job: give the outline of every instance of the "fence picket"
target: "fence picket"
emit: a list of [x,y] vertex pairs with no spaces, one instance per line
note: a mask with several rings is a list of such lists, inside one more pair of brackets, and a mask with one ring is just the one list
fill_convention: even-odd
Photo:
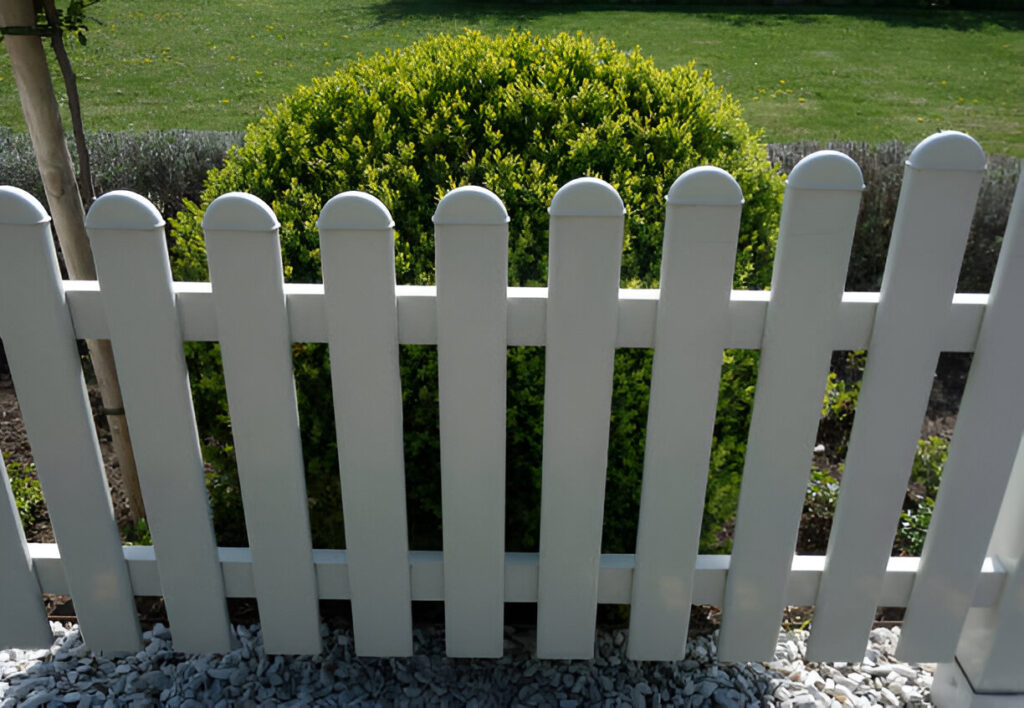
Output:
[[771,659],[785,607],[785,593],[795,546],[831,356],[832,327],[841,301],[863,183],[860,169],[849,157],[833,151],[820,151],[800,161],[787,180],[752,414],[734,537],[733,556],[727,581],[719,646],[719,658],[726,661]]
[[331,374],[337,434],[355,649],[360,656],[408,656],[413,648],[400,382],[393,222],[389,211],[375,198],[359,192],[346,192],[327,201],[318,220],[331,360]]
[[807,658],[858,661],[863,657],[900,512],[939,355],[941,324],[948,316],[985,163],[985,155],[972,137],[949,131],[926,139],[913,151],[907,163],[862,382],[808,648]]
[[231,422],[248,537],[253,557],[253,573],[267,653],[318,654],[321,648],[317,596],[292,361],[277,220],[267,204],[248,194],[230,193],[216,198],[206,210],[203,222]]
[[1024,380],[1019,373],[1020,352],[1024,349],[1024,331],[1019,317],[1024,308],[1024,179],[1019,180],[969,376],[958,413],[958,421],[943,471],[939,493],[922,554],[922,562],[908,606],[898,651],[912,657],[934,657],[926,660],[944,660],[956,645],[995,523],[1024,428]]
[[1004,705],[1019,704],[1024,693],[1024,640],[1024,514],[1024,438],[1022,438],[988,548],[988,554],[996,558],[1008,571],[997,603],[991,607],[970,609],[956,651],[956,661],[940,666],[935,678],[937,704],[940,686],[950,674],[963,673],[972,691],[981,694],[1003,693],[1019,695],[1006,697]]
[[53,636],[48,623],[45,608],[41,600],[41,589],[34,573],[30,552],[18,512],[5,464],[0,459],[0,547],[0,566],[4,573],[4,582],[0,584],[0,648],[46,649],[53,643]]
[[138,651],[141,641],[134,598],[122,552],[73,329],[66,303],[50,229],[50,219],[36,199],[20,189],[0,186],[0,230],[0,330],[39,477],[82,632],[90,647],[98,651]]
[[99,281],[140,480],[146,501],[147,521],[156,548],[162,588],[176,650],[188,652],[227,652],[232,642],[222,579],[205,486],[204,469],[184,354],[180,324],[174,298],[162,219],[151,203],[131,192],[111,192],[100,197],[90,209],[86,222]]
[[504,549],[507,289],[508,217],[504,206],[495,194],[476,186],[453,190],[441,200],[434,215],[437,294],[438,366],[446,653],[454,657],[501,657],[504,649]]
[[668,193],[642,489],[630,618],[628,656],[635,660],[682,660],[686,640],[723,353],[729,333],[729,305],[743,198],[739,185],[728,173],[711,166],[691,169],[677,179]]
[[624,210],[622,200],[612,186],[595,178],[581,178],[564,185],[552,199],[548,271],[549,295],[547,311],[538,606],[537,653],[540,658],[585,659],[593,657],[604,496],[618,309],[618,288],[623,240]]

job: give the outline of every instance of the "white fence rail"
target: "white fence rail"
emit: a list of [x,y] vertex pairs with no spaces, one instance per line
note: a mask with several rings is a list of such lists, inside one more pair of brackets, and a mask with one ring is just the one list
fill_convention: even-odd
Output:
[[[1024,338],[1024,186],[1018,190],[990,294],[953,293],[986,157],[970,137],[947,132],[925,140],[909,158],[881,293],[842,292],[862,186],[860,169],[846,155],[825,151],[805,158],[788,178],[771,291],[731,291],[742,195],[733,177],[713,167],[690,169],[668,191],[660,290],[618,289],[625,210],[613,186],[589,177],[566,184],[552,200],[548,288],[507,288],[508,217],[498,197],[478,187],[459,188],[443,199],[435,215],[437,285],[396,287],[391,215],[375,197],[349,192],[329,200],[319,217],[324,284],[284,284],[275,214],[254,196],[228,193],[213,202],[204,219],[212,283],[171,283],[160,216],[142,197],[119,191],[98,199],[87,217],[99,282],[60,281],[47,215],[31,195],[0,187],[0,328],[58,544],[27,544],[6,481],[0,509],[0,645],[39,646],[50,642],[39,593],[71,593],[87,641],[96,650],[134,651],[140,643],[133,596],[163,595],[178,650],[225,651],[230,643],[225,597],[256,597],[269,652],[318,653],[317,599],[351,599],[357,651],[367,656],[411,653],[411,601],[444,600],[449,655],[501,656],[504,602],[537,602],[540,657],[590,658],[597,603],[631,604],[630,657],[654,660],[681,659],[691,602],[722,605],[721,658],[752,661],[770,656],[785,605],[816,605],[809,650],[815,659],[860,660],[876,606],[905,606],[908,613],[899,652],[909,660],[949,662],[958,649],[976,691],[1024,691],[1024,595],[1021,591],[1024,381],[1017,370]],[[600,547],[613,359],[616,347],[649,347],[655,352],[636,555],[601,555]],[[521,345],[546,346],[540,553],[504,552],[505,349]],[[437,345],[441,436],[443,552],[409,552],[406,532],[399,344]],[[291,342],[330,344],[347,550],[312,549],[290,351]],[[732,557],[697,553],[722,352],[729,347],[762,350]],[[181,342],[216,341],[221,345],[250,548],[216,548],[202,479],[202,462]],[[155,546],[120,547],[75,343],[80,338],[112,339]],[[830,354],[867,348],[867,366],[827,556],[793,556]],[[938,356],[943,350],[975,353],[923,558],[888,557]],[[951,668],[940,677],[954,694],[967,683]]]

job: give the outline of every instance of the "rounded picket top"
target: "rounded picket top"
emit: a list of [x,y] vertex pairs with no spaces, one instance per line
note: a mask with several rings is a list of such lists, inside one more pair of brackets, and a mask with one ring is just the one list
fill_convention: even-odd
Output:
[[734,178],[726,171],[714,166],[700,166],[689,169],[675,180],[669,190],[666,200],[668,205],[689,206],[738,206],[744,203],[742,189]]
[[279,229],[279,222],[273,211],[264,201],[253,195],[241,192],[230,192],[216,198],[205,211],[202,226],[205,230],[266,232]]
[[916,146],[906,162],[907,166],[917,169],[931,170],[983,171],[986,166],[986,156],[979,143],[967,134],[957,131],[945,131],[929,136]]
[[572,180],[561,187],[555,195],[548,210],[551,216],[587,216],[598,217],[607,216],[622,217],[625,213],[624,204],[620,196],[613,186],[599,178],[583,177]]
[[89,209],[85,222],[86,227],[90,229],[117,230],[151,230],[164,227],[165,223],[160,213],[149,200],[133,192],[122,190],[116,190],[100,196]]
[[440,201],[431,221],[436,225],[497,225],[509,223],[509,219],[506,208],[500,199],[491,191],[477,186],[462,186],[450,192]]
[[323,207],[317,221],[317,227],[320,231],[331,230],[354,230],[358,231],[377,230],[391,230],[394,226],[394,221],[387,207],[377,198],[367,193],[359,191],[346,191],[331,198]]
[[0,191],[0,223],[8,225],[35,225],[49,222],[50,218],[42,204],[32,195],[28,192],[19,188],[11,186],[1,186]]
[[814,190],[840,190],[863,191],[865,187],[861,170],[854,160],[841,152],[830,150],[821,150],[805,157],[794,167],[786,182],[787,188]]

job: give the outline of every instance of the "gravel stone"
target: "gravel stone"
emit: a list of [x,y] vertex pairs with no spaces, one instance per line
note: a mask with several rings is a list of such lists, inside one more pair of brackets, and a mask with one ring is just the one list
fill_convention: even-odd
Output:
[[234,628],[240,647],[224,655],[190,655],[173,651],[170,629],[159,624],[144,634],[144,650],[116,660],[92,655],[77,628],[53,624],[54,642],[49,650],[29,651],[10,649],[0,652],[0,707],[76,704],[80,706],[166,705],[178,708],[276,703],[284,705],[503,705],[508,704],[576,706],[590,705],[799,706],[929,706],[934,665],[903,665],[892,656],[899,639],[899,628],[875,628],[862,664],[804,662],[808,632],[781,633],[773,660],[764,664],[717,664],[716,636],[694,636],[688,641],[685,659],[678,662],[634,662],[627,659],[628,630],[599,630],[592,661],[537,661],[524,647],[533,647],[532,629],[507,628],[511,650],[499,660],[447,660],[442,628],[415,629],[413,657],[385,659],[355,658],[350,629],[322,626],[325,652],[317,657],[266,656],[259,625]]

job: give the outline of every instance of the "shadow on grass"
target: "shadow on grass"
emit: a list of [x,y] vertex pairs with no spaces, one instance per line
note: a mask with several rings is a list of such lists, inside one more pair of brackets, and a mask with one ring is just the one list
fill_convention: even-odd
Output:
[[712,5],[682,1],[634,0],[613,0],[605,3],[571,0],[473,0],[466,2],[455,0],[383,0],[377,6],[377,16],[381,21],[399,20],[410,17],[444,16],[472,21],[487,17],[504,21],[523,21],[551,15],[576,12],[625,11],[684,13],[734,26],[775,26],[787,24],[812,24],[826,17],[845,16],[878,21],[891,26],[908,27],[922,27],[960,31],[974,31],[993,26],[1012,31],[1024,30],[1024,12],[1003,10],[967,11],[956,9],[878,6],[800,5],[746,5],[728,2]]

